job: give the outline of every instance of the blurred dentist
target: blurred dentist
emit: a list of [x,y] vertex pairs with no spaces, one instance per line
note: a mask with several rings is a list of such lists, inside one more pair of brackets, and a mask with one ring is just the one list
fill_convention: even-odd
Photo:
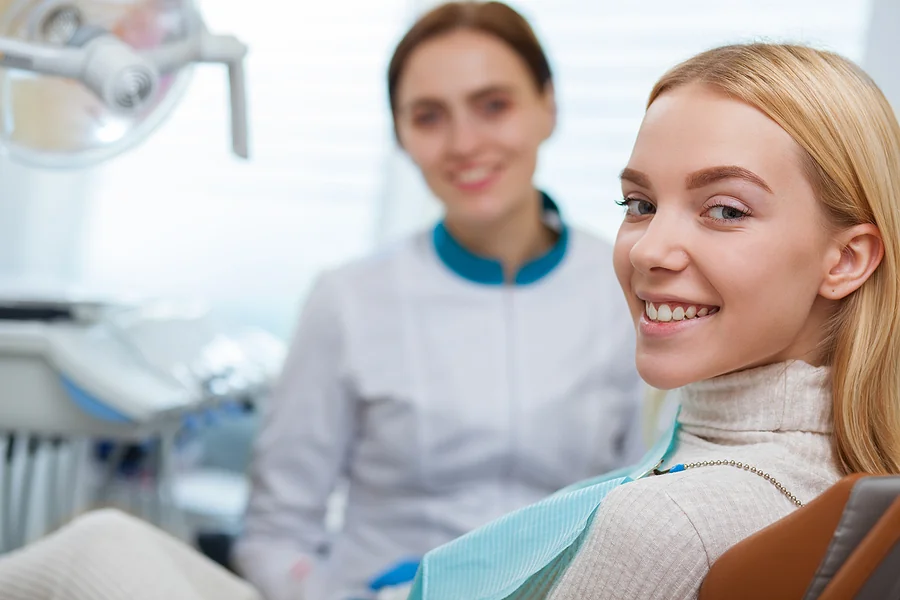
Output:
[[[255,447],[251,496],[244,533],[235,550],[239,570],[271,600],[341,600],[370,597],[369,580],[390,565],[421,554],[503,514],[536,501],[569,484],[624,465],[642,454],[639,419],[642,383],[634,367],[634,330],[613,271],[610,245],[565,223],[554,200],[532,184],[540,145],[554,132],[556,113],[551,68],[528,22],[508,6],[497,2],[463,2],[440,5],[417,21],[398,45],[388,68],[388,88],[397,139],[444,207],[444,218],[434,227],[377,254],[321,275],[305,305],[283,373]],[[325,526],[327,500],[341,480],[350,483],[342,529],[331,536]]]

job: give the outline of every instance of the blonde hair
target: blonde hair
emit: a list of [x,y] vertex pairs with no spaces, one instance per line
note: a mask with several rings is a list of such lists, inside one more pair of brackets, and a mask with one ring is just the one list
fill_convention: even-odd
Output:
[[649,96],[648,106],[663,93],[690,83],[706,84],[763,112],[789,134],[804,151],[803,165],[825,212],[837,228],[867,223],[879,228],[884,242],[884,258],[874,273],[858,290],[843,300],[830,326],[822,352],[823,361],[832,366],[834,438],[837,453],[845,473],[899,474],[900,470],[900,276],[900,127],[888,101],[873,81],[854,63],[833,53],[797,45],[757,43],[727,46],[707,51],[674,67],[661,78]]

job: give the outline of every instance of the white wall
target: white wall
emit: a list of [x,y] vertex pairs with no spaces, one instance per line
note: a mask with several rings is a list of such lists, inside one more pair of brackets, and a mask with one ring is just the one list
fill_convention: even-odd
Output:
[[864,54],[862,64],[880,87],[892,104],[896,113],[900,115],[900,0],[872,0],[871,19],[868,27]]
[[257,0],[250,10],[244,0],[206,0],[202,8],[212,31],[234,33],[249,45],[247,65],[250,119],[250,161],[244,162],[229,155],[225,72],[214,66],[199,66],[191,88],[171,119],[141,147],[100,169],[93,189],[85,272],[97,285],[147,293],[208,298],[222,317],[261,326],[287,336],[311,280],[319,271],[369,251],[373,244],[379,189],[389,145],[389,130],[383,79],[389,53],[408,15],[407,0],[344,0],[336,2]]
[[44,289],[65,289],[79,282],[82,269],[87,200],[91,181],[89,174],[82,171],[47,171],[19,165],[4,155],[0,155],[0,231],[0,295],[12,280],[18,286],[37,287]]

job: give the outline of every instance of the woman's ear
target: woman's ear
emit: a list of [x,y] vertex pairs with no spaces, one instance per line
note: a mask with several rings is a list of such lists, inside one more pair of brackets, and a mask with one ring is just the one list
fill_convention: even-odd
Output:
[[857,290],[865,283],[880,264],[884,255],[884,246],[880,232],[874,224],[861,224],[842,230],[834,238],[836,260],[832,264],[819,290],[820,295],[831,300],[840,300]]
[[547,130],[545,131],[544,140],[548,139],[554,132],[557,124],[557,117],[558,113],[557,104],[555,96],[555,89],[552,82],[547,82],[544,86],[543,93],[543,101],[549,117]]
[[399,127],[397,123],[397,118],[395,113],[392,118],[393,120],[393,127],[394,135],[397,146],[400,150],[404,152],[406,151],[403,144]]

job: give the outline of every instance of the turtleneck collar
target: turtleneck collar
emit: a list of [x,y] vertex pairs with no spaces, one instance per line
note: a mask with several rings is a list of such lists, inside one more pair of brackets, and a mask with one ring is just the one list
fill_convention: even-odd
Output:
[[682,406],[678,421],[686,428],[738,432],[781,431],[800,431],[830,434],[833,426],[830,367],[814,367],[799,360],[769,365],[718,377],[688,385],[677,390]]

